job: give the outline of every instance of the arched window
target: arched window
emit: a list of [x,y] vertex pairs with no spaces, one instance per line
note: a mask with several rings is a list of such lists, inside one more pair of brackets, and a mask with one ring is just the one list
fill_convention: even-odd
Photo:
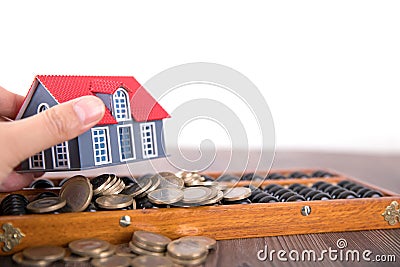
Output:
[[120,88],[114,93],[113,97],[114,115],[117,121],[125,121],[131,119],[128,94],[124,89],[125,88]]

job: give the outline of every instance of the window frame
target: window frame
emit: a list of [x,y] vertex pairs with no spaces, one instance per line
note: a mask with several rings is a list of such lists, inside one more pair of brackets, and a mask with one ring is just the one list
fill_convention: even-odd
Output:
[[[118,140],[119,152],[120,162],[125,162],[127,161],[136,159],[136,153],[135,146],[134,135],[133,126],[130,124],[126,124],[124,125],[118,125],[117,128],[117,134]],[[132,158],[127,158],[123,159],[121,142],[120,129],[123,128],[130,128],[130,138],[131,144]]]
[[[108,127],[93,127],[95,128],[91,128],[92,145],[93,149],[93,158],[95,166],[103,165],[107,164],[112,163],[111,143],[109,129]],[[94,132],[100,130],[104,130],[105,132],[105,140],[106,146],[105,146],[107,154],[108,160],[109,161],[103,161],[97,162],[95,152],[96,152],[94,136]]]
[[[141,137],[142,153],[143,158],[151,158],[158,157],[157,137],[156,134],[156,127],[155,122],[148,122],[144,123],[141,123],[140,126]],[[145,130],[147,133],[147,130],[143,129],[147,126],[150,126],[151,130],[151,135],[150,135],[153,147],[153,152],[155,153],[149,154],[144,152],[149,148],[146,148],[147,141],[143,139],[147,138],[146,139],[149,137],[145,136],[144,135]]]
[[[56,169],[70,169],[70,165],[69,148],[69,143],[70,142],[66,141],[52,147],[53,163],[53,168]],[[58,158],[57,146],[61,144],[65,144],[65,148],[66,152],[65,151],[67,158],[67,166],[57,166],[56,162],[57,163],[59,161]]]
[[[113,103],[113,112],[114,118],[118,121],[116,122],[128,121],[132,119],[131,114],[130,103],[129,99],[129,95],[126,89],[122,87],[120,87],[114,92],[112,101]],[[124,113],[126,116],[126,118],[118,118],[117,115],[118,115],[117,110],[121,110],[121,108],[116,108],[117,103],[115,101],[119,99],[124,99],[124,100],[126,103],[126,112]],[[117,97],[118,92],[123,92],[121,93],[125,96],[123,97]]]

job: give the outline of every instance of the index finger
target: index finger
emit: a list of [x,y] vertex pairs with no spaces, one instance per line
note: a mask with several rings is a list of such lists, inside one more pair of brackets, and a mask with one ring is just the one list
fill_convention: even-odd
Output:
[[24,98],[24,97],[13,93],[7,90],[0,86],[0,116],[4,116],[8,118],[13,119],[15,118],[23,102]]

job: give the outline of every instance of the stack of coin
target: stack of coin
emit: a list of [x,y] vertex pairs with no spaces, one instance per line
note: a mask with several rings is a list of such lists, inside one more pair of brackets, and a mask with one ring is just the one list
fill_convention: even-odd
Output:
[[46,213],[53,212],[59,210],[65,206],[66,205],[66,201],[65,199],[63,200],[58,197],[47,197],[45,198],[39,199],[31,202],[26,206],[27,210],[33,213]]
[[60,260],[64,257],[66,252],[64,248],[56,246],[38,246],[36,247],[32,247],[25,249],[21,252],[14,254],[12,258],[17,263],[24,266],[46,266],[56,261]]
[[59,194],[60,199],[65,200],[66,204],[65,211],[73,212],[77,212],[84,211],[89,205],[91,201],[93,194],[92,186],[88,178],[78,175],[69,179],[63,184]]
[[117,194],[121,192],[125,189],[125,185],[124,181],[115,175],[113,174],[103,174],[92,179],[91,182],[93,189],[93,195],[108,195]]
[[129,246],[132,252],[138,255],[142,255],[163,256],[167,246],[171,240],[167,237],[160,234],[146,231],[135,231],[129,244]]
[[136,209],[136,202],[131,196],[120,194],[117,195],[108,195],[102,196],[96,199],[96,203],[100,208],[107,209],[120,209],[125,208],[131,205],[132,205],[132,209]]
[[203,264],[207,258],[208,252],[207,247],[203,244],[199,242],[189,239],[178,239],[169,243],[167,247],[167,257],[175,263],[179,265],[188,266],[197,266]]

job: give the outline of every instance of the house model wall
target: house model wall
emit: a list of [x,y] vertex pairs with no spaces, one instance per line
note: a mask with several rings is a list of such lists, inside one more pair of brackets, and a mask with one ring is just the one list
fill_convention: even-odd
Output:
[[97,125],[76,138],[62,143],[44,151],[40,152],[21,163],[19,171],[56,171],[77,170],[112,165],[161,157],[165,157],[163,133],[163,119],[170,116],[145,89],[138,83],[134,77],[120,76],[65,76],[37,75],[18,114],[16,119],[22,119],[36,114],[56,105],[84,95],[95,95],[103,101],[106,107],[105,115]]

